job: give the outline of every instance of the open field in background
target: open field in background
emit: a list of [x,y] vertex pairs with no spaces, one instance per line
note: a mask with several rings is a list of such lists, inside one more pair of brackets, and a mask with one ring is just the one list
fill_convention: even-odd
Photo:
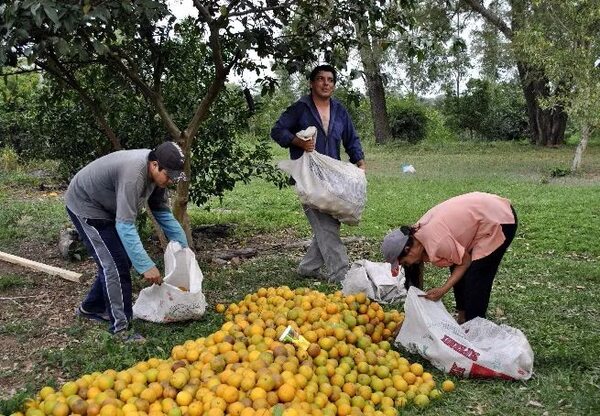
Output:
[[[457,144],[371,147],[366,148],[369,190],[367,207],[359,227],[342,227],[342,235],[366,237],[363,242],[349,245],[351,260],[368,259],[380,262],[379,242],[389,229],[416,221],[428,208],[451,196],[475,190],[493,192],[511,199],[521,222],[515,239],[501,266],[492,295],[489,319],[522,329],[535,352],[534,378],[526,382],[460,380],[456,391],[422,412],[408,407],[402,414],[569,415],[600,415],[600,163],[600,145],[592,145],[584,157],[584,172],[579,176],[552,177],[569,168],[574,148],[540,149],[518,143]],[[36,352],[28,355],[30,370],[4,369],[0,372],[0,385],[18,381],[25,392],[7,398],[3,385],[0,404],[0,413],[10,411],[17,402],[46,383],[70,379],[97,370],[126,368],[151,356],[166,357],[174,344],[209,334],[220,326],[223,318],[213,311],[213,304],[234,302],[264,286],[314,286],[317,282],[297,279],[293,271],[303,251],[283,248],[234,265],[221,266],[214,263],[200,262],[205,276],[205,293],[211,309],[201,322],[161,325],[136,322],[135,328],[151,340],[142,347],[117,345],[97,326],[78,322],[68,315],[88,286],[62,283],[55,290],[69,291],[73,304],[62,307],[61,341],[47,343]],[[222,201],[212,201],[209,211],[192,208],[190,213],[194,224],[236,223],[234,235],[215,243],[238,249],[252,243],[258,234],[276,241],[307,239],[310,231],[292,188],[281,190],[262,181],[254,181],[227,194]],[[0,250],[18,254],[38,244],[51,250],[66,219],[61,198],[37,191],[37,181],[0,172]],[[55,277],[31,276],[23,269],[6,273],[0,268],[0,298],[42,287]],[[3,311],[0,315],[0,337],[26,349],[43,330],[37,321],[8,322]],[[440,284],[448,272],[430,267],[426,271],[426,287]],[[417,172],[413,175],[401,174],[401,163],[413,164]],[[418,357],[409,357],[421,362],[440,380],[444,377]],[[276,148],[276,160],[288,157],[284,150]],[[450,309],[454,301],[450,293],[443,301]],[[334,285],[320,285],[323,291],[335,291]],[[2,300],[1,308],[8,311],[13,305]],[[60,259],[53,258],[53,264],[61,265]],[[80,267],[62,263],[63,268]],[[85,271],[92,272],[89,262]]]

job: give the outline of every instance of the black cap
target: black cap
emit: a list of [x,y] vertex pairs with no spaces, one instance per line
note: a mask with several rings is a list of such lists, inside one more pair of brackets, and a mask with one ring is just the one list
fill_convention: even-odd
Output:
[[184,164],[184,155],[180,147],[175,142],[164,142],[154,150],[155,155],[160,167],[166,170],[167,174],[174,182],[185,181],[186,179],[184,172],[183,174]]

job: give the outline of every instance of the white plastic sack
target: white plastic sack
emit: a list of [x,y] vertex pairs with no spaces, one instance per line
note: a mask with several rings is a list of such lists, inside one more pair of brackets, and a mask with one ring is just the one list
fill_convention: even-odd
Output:
[[380,303],[394,303],[399,301],[406,297],[406,290],[404,286],[405,278],[403,267],[395,278],[391,272],[391,267],[390,263],[378,263],[365,260],[360,260],[353,263],[342,282],[342,292],[346,295],[365,292],[367,297]]
[[203,274],[192,250],[188,248],[182,248],[178,242],[171,241],[166,248],[164,256],[165,266],[165,276],[161,285],[154,284],[141,290],[133,308],[134,317],[149,321],[162,323],[198,319],[205,313],[207,304],[202,289]]
[[526,380],[531,377],[533,369],[533,352],[526,337],[520,330],[504,325],[498,325],[488,320],[477,317],[460,326],[447,311],[441,301],[434,302],[418,296],[425,293],[415,287],[410,287],[405,303],[405,319],[396,339],[395,343],[403,346],[410,352],[419,354],[430,361],[438,369],[457,376],[477,378],[496,378]]
[[[306,152],[299,158],[295,160],[286,160],[278,163],[278,167],[292,176],[296,183],[295,188],[302,204],[331,215],[343,223],[351,225],[359,224],[362,212],[366,204],[366,189],[367,183],[365,174],[363,170],[350,163],[337,160],[312,150],[312,152]],[[309,137],[311,133],[317,134],[313,126],[297,134]]]

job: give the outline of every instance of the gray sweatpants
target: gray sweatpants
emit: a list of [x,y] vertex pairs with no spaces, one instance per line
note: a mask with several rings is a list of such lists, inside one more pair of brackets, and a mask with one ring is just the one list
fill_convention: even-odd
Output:
[[343,280],[348,269],[348,261],[347,251],[340,237],[340,222],[332,216],[303,205],[304,212],[307,217],[313,232],[313,239],[305,255],[301,261],[298,268],[298,273],[307,276],[317,276],[321,267],[325,266],[327,271],[326,275],[329,281],[338,282]]

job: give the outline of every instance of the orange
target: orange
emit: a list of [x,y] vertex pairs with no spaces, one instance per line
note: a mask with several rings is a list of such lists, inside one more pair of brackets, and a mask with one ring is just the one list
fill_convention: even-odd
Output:
[[239,393],[237,389],[237,388],[234,387],[229,385],[225,385],[220,395],[225,401],[225,402],[229,404],[233,403],[237,401],[239,397]]
[[69,415],[71,411],[69,407],[66,403],[61,402],[57,402],[54,406],[52,410],[52,416],[65,416]]
[[296,394],[296,388],[292,385],[290,383],[286,382],[281,385],[277,390],[277,394],[281,402],[285,403],[289,402],[293,400]]
[[152,388],[148,387],[149,388],[145,388],[140,394],[139,397],[142,399],[146,400],[150,403],[152,403],[157,400],[158,396],[156,391]]
[[171,357],[175,360],[180,360],[185,359],[187,351],[186,350],[182,345],[178,345],[174,347],[173,348],[171,352]]
[[428,396],[424,394],[418,394],[413,400],[414,405],[420,408],[424,408],[424,407],[428,406],[430,401]]
[[265,399],[267,394],[265,390],[259,387],[254,387],[250,392],[249,396],[248,397],[252,400],[254,401],[260,398],[261,398]]
[[414,384],[416,380],[416,375],[413,373],[409,371],[405,373],[402,376],[409,385],[412,384]]
[[64,396],[67,397],[77,394],[79,388],[77,384],[76,383],[71,381],[66,383],[61,387],[61,391]]
[[222,409],[218,408],[212,408],[205,413],[208,416],[222,416],[224,415],[224,411]]
[[[102,406],[102,407],[100,411],[100,416],[116,416],[118,415],[118,411],[119,409],[113,404],[109,404]],[[89,407],[88,410],[89,412]]]
[[444,392],[450,392],[454,391],[455,387],[454,381],[446,379],[448,380],[444,380],[441,387]]
[[104,390],[112,389],[114,385],[114,378],[108,375],[104,374],[103,374],[99,376],[98,377],[94,383],[101,391],[106,391]]
[[177,393],[176,400],[176,401],[179,406],[189,406],[193,399],[193,395],[188,391],[184,390]]
[[409,366],[410,372],[411,372],[416,376],[420,376],[423,374],[424,370],[422,365],[418,363],[414,363]]

